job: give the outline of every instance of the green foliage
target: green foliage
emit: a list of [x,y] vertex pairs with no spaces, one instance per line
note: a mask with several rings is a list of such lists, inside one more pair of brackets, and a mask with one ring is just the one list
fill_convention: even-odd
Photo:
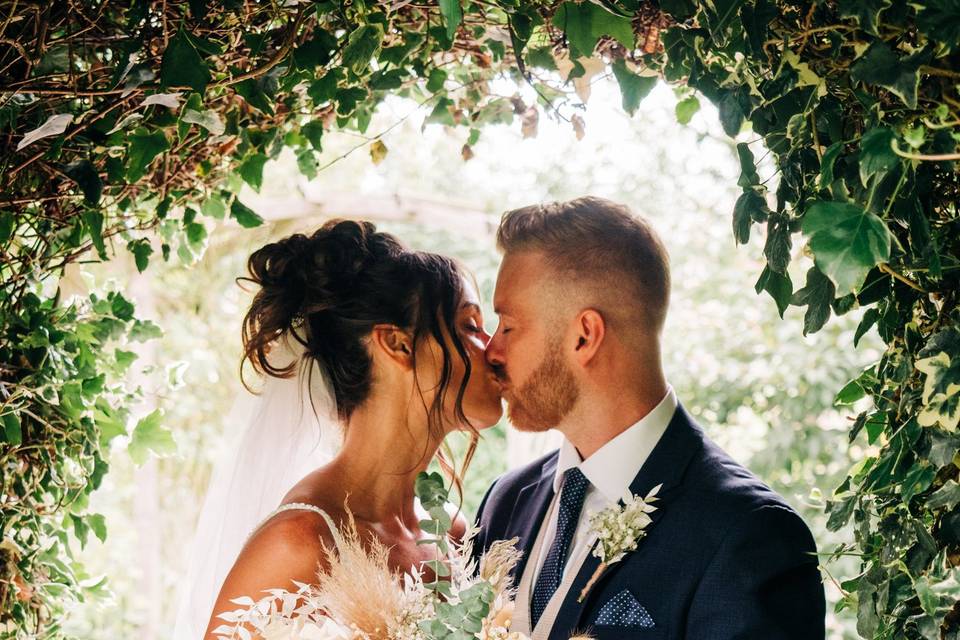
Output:
[[[375,107],[391,92],[417,100],[432,112],[428,122],[474,130],[522,115],[525,131],[534,131],[538,108],[491,92],[489,82],[502,72],[537,86],[543,108],[572,92],[533,76],[569,61],[571,82],[585,75],[581,57],[601,55],[620,84],[625,111],[635,113],[659,74],[716,103],[725,132],[741,136],[742,195],[733,214],[734,239],[747,243],[754,224],[766,224],[765,266],[755,287],[772,295],[782,315],[788,304],[805,307],[804,334],[821,330],[832,316],[866,308],[855,342],[873,326],[888,347],[870,376],[858,380],[863,407],[848,436],[867,448],[828,507],[834,527],[853,519],[863,571],[841,583],[865,638],[956,638],[960,520],[955,497],[960,376],[957,333],[957,162],[960,121],[957,0],[796,3],[755,0],[723,2],[665,1],[660,3],[604,2],[383,4],[377,3],[106,3],[91,15],[54,2],[39,21],[29,7],[6,2],[1,47],[0,152],[0,366],[2,370],[3,550],[0,554],[0,622],[34,635],[56,635],[59,611],[82,594],[70,567],[68,538],[105,534],[104,523],[83,511],[85,496],[97,487],[107,468],[102,447],[126,431],[131,399],[109,382],[128,360],[109,344],[155,336],[157,327],[138,321],[116,293],[79,304],[60,299],[56,285],[64,267],[82,256],[105,260],[126,248],[142,272],[156,255],[193,262],[206,241],[205,217],[255,227],[263,220],[232,193],[241,180],[258,187],[264,162],[293,146],[302,172],[313,176],[323,131],[332,127],[366,131]],[[132,456],[166,452],[171,444],[150,415],[132,432]],[[797,292],[788,274],[793,236],[801,232],[816,263]],[[771,154],[779,177],[772,193],[759,178],[750,146],[762,141]],[[487,26],[509,35],[509,42],[487,37]],[[695,109],[688,101],[676,115],[687,120]]]

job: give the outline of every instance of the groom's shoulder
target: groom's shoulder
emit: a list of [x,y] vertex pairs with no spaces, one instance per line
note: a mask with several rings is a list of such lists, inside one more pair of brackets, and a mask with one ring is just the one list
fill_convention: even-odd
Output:
[[495,480],[489,489],[485,502],[494,503],[504,500],[513,501],[518,493],[525,487],[542,479],[546,469],[555,464],[558,456],[558,449],[540,457],[529,463],[506,472]]
[[725,519],[741,517],[751,513],[770,508],[781,509],[796,516],[796,512],[783,496],[778,493],[745,466],[737,461],[708,437],[704,437],[704,445],[687,475],[690,480],[693,496],[701,505],[710,505],[707,511],[713,511],[716,516]]

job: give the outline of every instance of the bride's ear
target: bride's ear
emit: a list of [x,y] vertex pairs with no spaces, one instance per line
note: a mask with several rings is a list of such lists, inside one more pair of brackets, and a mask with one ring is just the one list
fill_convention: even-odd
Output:
[[371,335],[372,344],[375,350],[406,369],[413,369],[413,354],[412,339],[408,333],[395,325],[382,324],[374,326]]

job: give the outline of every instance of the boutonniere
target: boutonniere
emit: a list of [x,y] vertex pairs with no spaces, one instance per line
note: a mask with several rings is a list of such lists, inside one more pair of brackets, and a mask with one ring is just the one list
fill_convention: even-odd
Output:
[[636,549],[640,540],[646,535],[646,529],[652,521],[650,514],[658,508],[650,504],[658,500],[657,495],[663,484],[655,486],[643,499],[638,495],[632,495],[628,500],[623,500],[589,517],[590,531],[597,533],[597,541],[591,554],[600,559],[600,563],[578,597],[578,603],[583,601],[592,587],[609,566],[621,560],[630,552]]

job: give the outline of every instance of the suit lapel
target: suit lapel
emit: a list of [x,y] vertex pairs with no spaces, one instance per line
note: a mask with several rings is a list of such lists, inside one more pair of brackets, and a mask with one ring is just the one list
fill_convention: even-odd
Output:
[[518,585],[534,545],[544,517],[554,493],[553,488],[554,477],[559,454],[555,454],[544,463],[539,480],[526,486],[519,492],[506,528],[504,539],[519,537],[518,548],[523,552],[520,560],[512,573],[514,586]]
[[[693,455],[703,445],[703,433],[679,404],[667,429],[630,485],[630,492],[644,497],[657,484],[664,484],[658,495],[657,510],[651,514],[652,523],[647,528],[652,530],[669,507],[670,496],[680,488],[684,473]],[[592,554],[592,550],[582,564],[565,597],[549,636],[549,640],[566,640],[572,631],[582,629],[586,626],[581,619],[586,607],[604,582],[619,570],[627,558],[606,568],[600,579],[595,583],[582,602],[578,602],[579,595],[600,564],[600,560]]]

